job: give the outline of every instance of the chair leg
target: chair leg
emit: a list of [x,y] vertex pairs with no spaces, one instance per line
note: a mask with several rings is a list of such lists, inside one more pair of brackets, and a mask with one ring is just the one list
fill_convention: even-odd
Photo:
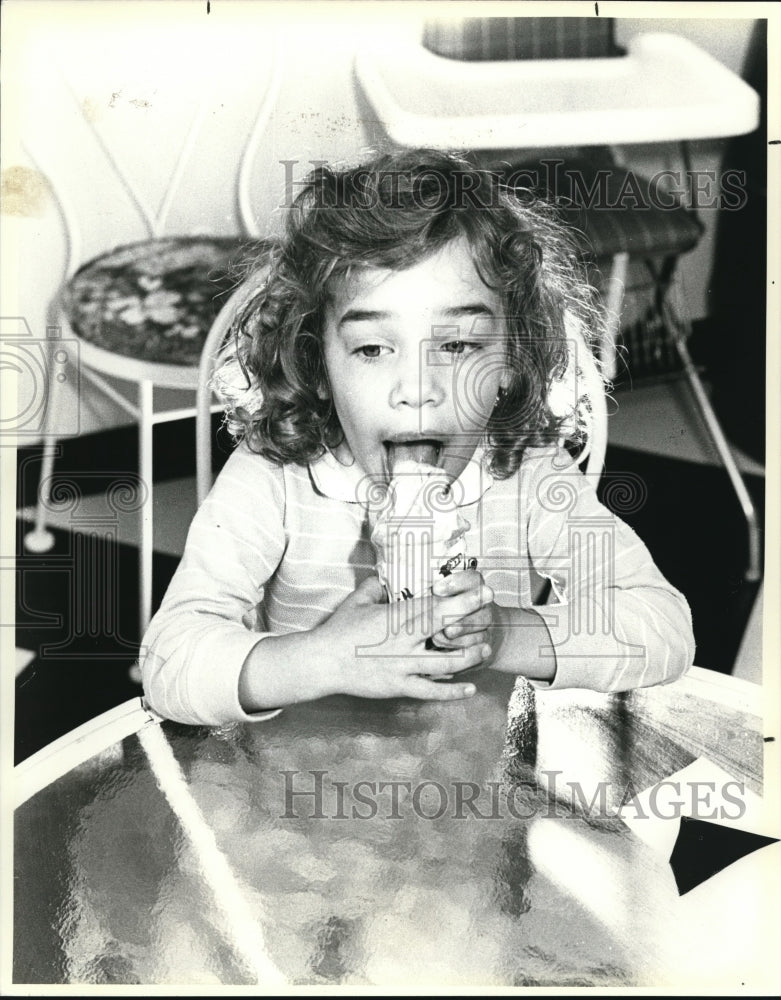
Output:
[[145,500],[141,508],[141,534],[139,554],[140,562],[140,639],[143,639],[151,618],[152,594],[153,530],[153,455],[152,451],[153,431],[153,383],[149,381],[139,383],[139,467],[142,487],[145,491]]
[[58,410],[61,394],[58,381],[54,374],[51,353],[54,349],[50,347],[50,353],[47,361],[48,403],[44,421],[44,443],[34,528],[24,536],[24,546],[27,551],[41,553],[50,551],[55,541],[54,536],[46,527],[47,514],[49,507],[51,478],[58,446],[56,437],[59,417]]
[[[153,382],[143,380],[139,385],[139,410],[138,415],[139,437],[139,472],[143,499],[140,509],[139,577],[140,581],[139,600],[139,644],[142,642],[151,619],[152,593],[153,541],[153,453],[152,449],[153,435]],[[141,685],[142,677],[140,665],[137,661],[129,668],[129,679]]]
[[[749,557],[744,577],[747,582],[754,582],[761,579],[761,534],[755,508],[730,447],[689,353],[687,344],[688,324],[681,324],[670,300],[670,295],[675,286],[673,279],[678,259],[677,255],[667,255],[658,272],[651,268],[655,291],[654,308],[663,321],[682,364],[683,370],[706,428],[724,466],[743,512],[747,524]],[[614,275],[611,275],[611,290],[614,282]],[[626,272],[626,263],[624,263],[624,277]],[[612,304],[608,295],[608,305]]]
[[600,347],[600,359],[602,375],[606,380],[613,380],[616,375],[616,346],[620,325],[620,318],[626,280],[629,255],[626,251],[614,255],[609,279],[605,295],[605,309],[606,315],[604,337]]
[[749,551],[749,563],[744,575],[746,581],[752,582],[761,579],[761,535],[755,508],[727,440],[690,356],[685,340],[678,329],[674,327],[673,338],[687,378],[710,436],[727,472],[743,512],[747,524]]
[[196,433],[196,485],[198,507],[203,502],[212,485],[211,445],[211,402],[212,390],[204,380],[197,392]]
[[[732,452],[691,357],[687,345],[688,323],[682,324],[676,316],[670,293],[680,292],[673,281],[677,258],[672,256],[665,259],[657,279],[657,301],[695,400],[708,432],[728,475],[746,521],[748,536],[748,564],[743,577],[748,583],[761,580],[762,541],[756,511]],[[678,303],[678,314],[685,315],[683,304]]]

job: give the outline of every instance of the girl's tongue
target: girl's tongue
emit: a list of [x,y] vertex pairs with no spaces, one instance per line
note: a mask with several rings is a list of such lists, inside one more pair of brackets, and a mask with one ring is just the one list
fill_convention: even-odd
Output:
[[436,467],[441,450],[441,443],[433,440],[418,440],[406,442],[389,442],[387,445],[388,463],[389,468],[392,474],[399,463],[405,461]]

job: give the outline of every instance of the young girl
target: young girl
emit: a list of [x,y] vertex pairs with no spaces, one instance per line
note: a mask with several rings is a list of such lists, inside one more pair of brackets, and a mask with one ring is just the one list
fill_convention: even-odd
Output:
[[[600,318],[569,240],[545,206],[518,200],[491,174],[445,154],[417,151],[381,156],[353,170],[315,169],[290,208],[284,238],[269,249],[256,275],[257,286],[237,319],[233,366],[246,379],[228,411],[231,425],[242,439],[193,521],[181,563],[145,638],[144,686],[151,707],[175,721],[213,725],[266,718],[284,706],[337,693],[374,698],[462,699],[476,691],[467,669],[483,665],[525,676],[539,686],[620,690],[674,680],[692,664],[694,646],[688,605],[660,574],[640,539],[601,503],[561,440],[581,436],[585,407],[560,405],[575,371],[575,346],[596,337]],[[403,457],[439,466],[467,523],[466,549],[478,567],[439,577],[431,591],[400,604],[404,627],[392,627],[370,538],[372,491]],[[535,607],[533,594],[544,577],[552,584],[551,602]]]

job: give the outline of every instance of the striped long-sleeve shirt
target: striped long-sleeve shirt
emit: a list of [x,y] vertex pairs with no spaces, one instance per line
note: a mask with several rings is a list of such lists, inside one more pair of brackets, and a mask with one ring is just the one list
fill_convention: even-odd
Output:
[[[371,543],[367,484],[352,467],[344,467],[330,453],[310,466],[276,465],[240,446],[234,452],[192,522],[181,563],[145,637],[142,661],[145,692],[150,705],[161,715],[181,722],[211,725],[267,718],[276,713],[246,714],[238,700],[239,675],[248,653],[267,635],[312,629],[328,617],[359,583],[375,571],[375,552]],[[606,692],[673,681],[692,665],[694,650],[690,611],[684,598],[664,579],[638,535],[598,501],[593,485],[563,451],[529,448],[517,473],[504,481],[491,477],[479,451],[452,488],[460,512],[469,523],[465,550],[479,559],[479,568],[500,606],[537,609],[547,623],[556,655],[556,673],[550,687],[584,687]],[[542,578],[551,580],[550,602],[538,607],[533,600]]]

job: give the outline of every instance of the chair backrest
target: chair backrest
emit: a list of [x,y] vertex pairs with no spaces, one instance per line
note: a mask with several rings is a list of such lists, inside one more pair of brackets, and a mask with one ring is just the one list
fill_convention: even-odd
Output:
[[211,328],[203,347],[199,367],[198,387],[196,393],[196,472],[197,500],[199,507],[212,487],[212,474],[211,406],[213,395],[212,379],[225,342],[231,330],[233,322],[239,311],[258,287],[259,276],[255,275],[239,287],[221,309]]
[[[36,178],[44,188],[40,208],[16,228],[14,256],[26,262],[15,285],[19,311],[35,332],[62,324],[60,290],[84,262],[116,247],[156,237],[256,235],[257,227],[250,199],[252,175],[276,101],[283,65],[273,33],[240,31],[231,20],[178,16],[159,3],[140,15],[131,5],[109,4],[63,5],[48,5],[46,16],[26,25],[14,52],[19,74],[9,161],[20,164],[27,178]],[[125,418],[90,381],[69,377],[58,392],[60,413],[73,414],[82,432],[101,429]],[[190,364],[163,364],[153,374],[147,363],[144,375],[161,385],[191,386]],[[105,352],[100,370],[120,379],[137,377],[141,359],[117,356],[119,372],[104,367],[111,353]],[[157,405],[180,408],[182,396],[164,392],[157,397]],[[28,395],[29,373],[19,371],[20,394]],[[87,345],[81,344],[79,358],[87,369]]]
[[585,473],[598,479],[604,468],[608,434],[608,417],[605,384],[593,353],[580,334],[571,332],[567,335],[574,338],[576,366],[576,383],[578,387],[578,405],[587,429],[587,442],[584,450],[578,460]]
[[426,21],[423,31],[423,46],[434,53],[447,58],[469,61],[501,61],[516,60],[601,58],[621,55],[622,51],[615,45],[613,19],[600,17],[483,17],[458,20]]
[[[251,39],[228,26],[177,24],[173,18],[153,18],[145,33],[137,15],[97,10],[76,26],[64,21],[33,33],[24,69],[34,76],[36,86],[19,136],[33,166],[47,178],[63,219],[70,260],[67,278],[76,264],[114,246],[169,235],[256,235],[257,227],[249,200],[250,173],[260,137],[273,111],[282,66],[272,43],[262,36]],[[134,44],[143,45],[144,59],[140,61]]]

